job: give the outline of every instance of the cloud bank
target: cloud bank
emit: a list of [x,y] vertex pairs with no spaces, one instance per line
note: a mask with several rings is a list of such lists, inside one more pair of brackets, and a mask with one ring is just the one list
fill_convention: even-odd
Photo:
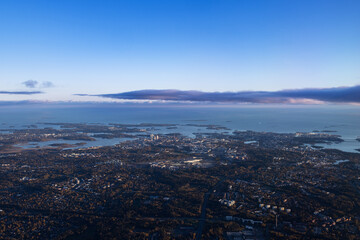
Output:
[[40,91],[0,91],[0,94],[4,94],[17,95],[27,95],[40,94],[44,92]]
[[229,92],[212,92],[192,91],[170,90],[143,90],[119,93],[111,94],[90,95],[86,94],[75,94],[79,96],[98,96],[108,98],[128,100],[157,100],[178,101],[201,102],[213,102],[236,103],[317,103],[321,102],[340,103],[360,103],[360,85],[358,86],[348,87],[301,89],[274,91],[251,91]]

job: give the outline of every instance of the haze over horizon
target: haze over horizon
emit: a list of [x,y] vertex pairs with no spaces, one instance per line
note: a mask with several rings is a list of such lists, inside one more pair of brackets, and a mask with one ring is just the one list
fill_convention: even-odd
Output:
[[[0,101],[123,101],[127,99],[154,100],[154,94],[139,97],[129,96],[129,93],[139,93],[146,88],[162,95],[156,100],[199,101],[190,96],[196,91],[204,93],[206,97],[201,99],[212,102],[221,101],[228,102],[228,91],[239,95],[230,99],[235,102],[268,103],[318,103],[324,102],[347,103],[360,103],[357,97],[360,81],[360,2],[348,0],[290,1],[281,0],[271,1],[138,1],[26,1],[4,1],[0,3],[0,28],[4,37],[0,38]],[[186,93],[185,98],[165,95],[167,89],[176,89],[178,93]],[[310,93],[304,90],[316,89]],[[296,89],[289,92],[283,89]],[[348,96],[348,89],[352,95]]]

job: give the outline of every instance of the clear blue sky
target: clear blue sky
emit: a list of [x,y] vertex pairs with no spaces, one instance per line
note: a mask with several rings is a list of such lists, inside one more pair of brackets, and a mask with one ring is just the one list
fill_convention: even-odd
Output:
[[360,0],[354,0],[246,0],[166,0],[162,1],[112,0],[71,0],[35,1],[1,0],[0,8],[0,91],[32,90],[21,83],[31,79],[39,82],[38,87],[44,82],[51,82],[56,86],[49,88],[34,88],[47,93],[41,95],[23,96],[0,95],[0,100],[29,99],[69,100],[81,98],[72,96],[73,93],[114,93],[142,89],[174,89],[212,91],[273,90],[299,88],[349,86],[360,84]]

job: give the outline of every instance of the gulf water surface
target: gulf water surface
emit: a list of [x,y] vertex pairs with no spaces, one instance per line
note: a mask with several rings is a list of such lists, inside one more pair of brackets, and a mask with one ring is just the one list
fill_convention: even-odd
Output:
[[[195,132],[225,132],[230,133],[235,130],[248,130],[283,133],[306,132],[318,131],[330,134],[340,135],[344,142],[330,145],[325,144],[319,145],[328,148],[333,148],[355,153],[360,147],[360,142],[355,139],[360,136],[360,108],[356,106],[323,105],[319,106],[241,106],[209,106],[175,105],[127,104],[62,104],[37,104],[33,105],[6,106],[0,107],[0,129],[0,133],[9,133],[14,129],[34,127],[49,127],[42,123],[79,123],[108,124],[112,123],[129,124],[151,123],[164,124],[179,124],[172,128],[157,128],[152,131],[156,133],[174,133],[178,132],[191,137]],[[89,146],[113,145],[123,140],[119,139],[102,140],[89,144]],[[229,129],[211,130],[195,126],[197,125],[218,125]],[[37,143],[30,143],[31,147]],[[40,146],[45,145],[41,142]]]

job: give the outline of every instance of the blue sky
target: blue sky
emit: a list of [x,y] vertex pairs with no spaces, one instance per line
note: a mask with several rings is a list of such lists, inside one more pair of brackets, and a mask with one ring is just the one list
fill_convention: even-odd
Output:
[[[360,85],[360,1],[356,0],[290,0],[245,0],[191,0],[137,1],[105,0],[99,1],[83,0],[33,1],[1,0],[0,5],[0,91],[43,91],[43,94],[22,95],[14,94],[0,94],[0,100],[24,100],[28,99],[49,100],[87,100],[96,98],[73,96],[77,93],[92,94],[110,94],[145,89],[170,89],[212,91],[236,91],[253,90],[275,91],[285,89],[312,88],[327,88]],[[29,80],[34,80],[39,83],[31,89],[22,83]]]

